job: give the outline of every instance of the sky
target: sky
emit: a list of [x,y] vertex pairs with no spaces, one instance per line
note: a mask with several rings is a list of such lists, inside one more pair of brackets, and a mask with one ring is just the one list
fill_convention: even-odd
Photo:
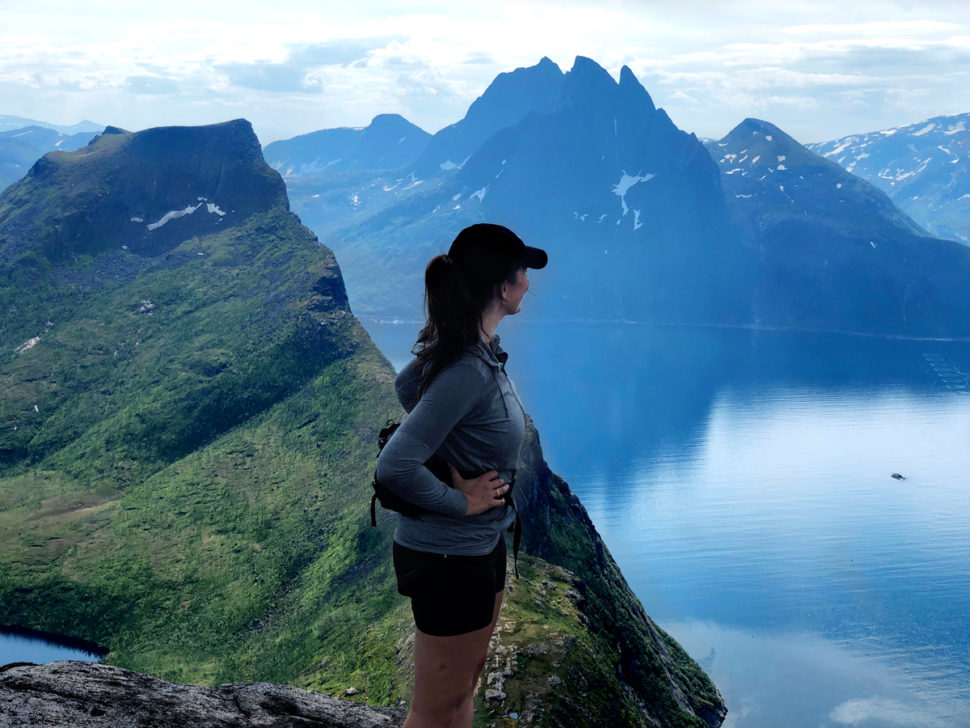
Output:
[[207,124],[242,117],[250,120],[263,144],[316,130],[341,126],[365,126],[378,113],[398,113],[431,133],[459,120],[497,74],[533,64],[546,55],[567,72],[577,55],[590,57],[618,78],[623,64],[630,67],[653,98],[682,130],[720,139],[747,116],[769,120],[805,144],[916,122],[933,116],[970,112],[970,17],[965,0],[767,3],[762,0],[680,0],[676,2],[605,0],[459,1],[411,0],[407,2],[306,0],[137,3],[116,1],[0,0],[0,112],[65,125],[85,119],[134,131],[154,126]]

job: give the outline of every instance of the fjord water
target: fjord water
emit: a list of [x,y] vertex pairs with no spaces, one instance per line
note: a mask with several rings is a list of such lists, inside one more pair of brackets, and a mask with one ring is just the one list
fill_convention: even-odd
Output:
[[[547,462],[578,494],[646,611],[697,659],[721,689],[730,711],[726,726],[735,728],[970,725],[970,366],[970,344],[777,331],[647,326],[621,323],[536,324],[522,318],[502,322],[503,346],[510,354],[508,369],[539,430]],[[417,325],[368,324],[369,331],[397,368],[407,360]]]

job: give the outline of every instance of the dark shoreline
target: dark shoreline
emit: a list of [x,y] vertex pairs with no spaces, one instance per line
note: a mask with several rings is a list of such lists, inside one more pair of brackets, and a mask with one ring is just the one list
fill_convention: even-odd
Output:
[[109,653],[109,649],[96,643],[83,639],[42,630],[12,625],[6,625],[0,624],[0,634],[8,634],[43,639],[49,642],[84,651],[96,655],[102,659]]

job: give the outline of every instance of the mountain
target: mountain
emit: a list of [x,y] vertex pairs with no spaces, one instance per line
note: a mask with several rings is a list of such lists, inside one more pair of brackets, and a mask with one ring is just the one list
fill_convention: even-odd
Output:
[[747,119],[709,149],[721,168],[724,192],[746,246],[756,253],[756,268],[751,287],[751,314],[754,321],[802,327],[828,328],[928,336],[968,335],[970,250],[951,242],[930,237],[882,192],[830,161],[811,152],[775,126],[765,121]]
[[47,152],[54,150],[73,151],[87,144],[95,134],[91,132],[80,132],[72,134],[66,134],[47,128],[36,126],[31,126],[8,131],[0,132],[0,190],[22,177],[38,158]]
[[[529,242],[549,249],[553,264],[542,275],[541,284],[554,295],[537,295],[530,305],[542,317],[577,318],[639,318],[688,322],[712,316],[716,291],[724,289],[722,252],[712,245],[728,222],[717,167],[697,138],[678,130],[626,67],[618,82],[591,60],[579,57],[558,88],[559,97],[551,113],[532,113],[489,137],[458,170],[443,170],[400,196],[397,201],[349,228],[329,235],[326,241],[338,248],[359,315],[415,317],[420,308],[421,277],[428,258],[447,246],[457,228],[486,219],[508,225]],[[702,296],[682,285],[687,274],[707,293]],[[725,311],[728,291],[718,301],[718,310]]]
[[283,174],[294,209],[320,234],[352,223],[355,219],[392,199],[381,189],[387,186],[383,179],[388,170],[398,170],[414,162],[427,146],[431,136],[399,115],[384,114],[375,117],[369,126],[361,129],[343,128],[324,130],[267,145],[264,154],[269,164]]
[[768,123],[748,119],[722,141],[707,144],[677,128],[626,67],[617,80],[589,58],[578,57],[567,75],[547,81],[559,96],[551,109],[535,111],[492,133],[459,165],[441,165],[426,178],[418,174],[420,163],[392,174],[332,183],[328,203],[301,206],[311,224],[340,257],[355,312],[367,318],[420,320],[423,269],[430,257],[446,249],[456,229],[483,220],[501,223],[550,252],[550,266],[535,278],[529,308],[539,318],[567,320],[621,319],[655,323],[809,328],[919,337],[970,336],[970,252],[931,236],[879,190],[809,150]]
[[848,171],[868,181],[883,191],[905,212],[933,235],[970,244],[970,114],[936,117],[917,123],[870,133],[853,135],[827,142],[807,145],[814,152],[838,163]]
[[0,132],[20,129],[33,126],[50,129],[66,135],[73,135],[79,133],[96,133],[102,130],[105,126],[86,120],[77,124],[68,126],[55,124],[17,116],[0,114]]
[[[544,113],[554,109],[564,77],[560,69],[549,58],[543,58],[538,64],[499,75],[472,105],[462,120],[439,131],[411,158],[396,164],[387,163],[381,168],[358,164],[356,160],[367,146],[363,138],[352,136],[355,130],[341,129],[326,130],[307,135],[306,139],[328,140],[327,154],[306,147],[298,138],[268,145],[266,149],[267,158],[273,166],[283,171],[294,210],[320,236],[355,224],[398,203],[427,180],[455,170],[489,137],[532,113]],[[332,161],[338,158],[354,162],[346,168]]]
[[423,178],[458,167],[487,139],[500,130],[513,125],[531,113],[549,113],[555,109],[564,79],[563,71],[547,57],[543,57],[538,64],[498,75],[485,91],[470,107],[462,120],[443,129],[434,135],[426,151],[416,163],[413,171],[416,178]]
[[[332,254],[290,212],[282,178],[265,163],[249,122],[239,120],[206,127],[151,129],[133,134],[111,127],[80,151],[49,153],[0,197],[0,476],[0,623],[80,637],[106,647],[112,664],[182,683],[280,682],[378,705],[394,704],[409,695],[413,625],[407,601],[396,594],[389,556],[393,518],[385,514],[376,530],[367,524],[378,428],[401,413],[393,392],[393,370],[351,314],[341,274]],[[723,700],[699,667],[644,614],[574,494],[545,465],[536,431],[530,427],[518,479],[526,537],[518,581],[512,581],[479,696],[479,713],[497,718],[514,712],[535,725],[575,724],[717,726],[724,718]]]
[[354,170],[374,170],[397,169],[414,161],[426,148],[431,135],[396,114],[383,114],[375,117],[367,127],[328,129],[269,144],[263,151],[268,163],[286,178],[294,176],[303,177],[316,175],[326,171],[333,173]]

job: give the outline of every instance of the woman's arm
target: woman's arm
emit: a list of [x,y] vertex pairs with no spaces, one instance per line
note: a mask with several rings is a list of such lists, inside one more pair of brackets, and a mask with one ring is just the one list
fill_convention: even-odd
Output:
[[432,474],[424,464],[437,450],[456,424],[480,402],[483,395],[485,383],[479,364],[475,361],[460,359],[437,375],[381,452],[377,465],[377,479],[407,500],[425,509],[456,517],[464,516],[469,504],[463,491],[449,487]]

